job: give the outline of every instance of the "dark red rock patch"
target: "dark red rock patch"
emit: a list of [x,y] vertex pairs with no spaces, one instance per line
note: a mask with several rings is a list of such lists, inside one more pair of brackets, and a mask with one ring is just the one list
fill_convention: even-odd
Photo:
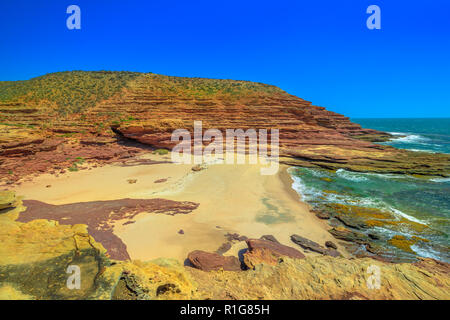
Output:
[[243,254],[243,259],[244,263],[249,269],[253,269],[257,265],[261,263],[272,265],[276,265],[282,257],[288,257],[298,259],[306,258],[301,252],[296,249],[270,240],[254,239],[247,239],[246,242],[248,247],[248,251]]
[[126,246],[119,237],[113,233],[113,225],[115,221],[124,220],[129,219],[128,223],[132,223],[135,216],[143,212],[149,212],[157,214],[175,215],[178,214],[187,214],[191,212],[199,206],[199,204],[185,201],[181,202],[163,199],[118,199],[120,200],[82,202],[60,205],[53,205],[35,200],[24,200],[23,203],[27,209],[19,215],[17,221],[26,222],[37,219],[44,219],[55,220],[64,225],[86,224],[91,235],[106,248],[111,258],[118,260],[125,260],[130,259]]

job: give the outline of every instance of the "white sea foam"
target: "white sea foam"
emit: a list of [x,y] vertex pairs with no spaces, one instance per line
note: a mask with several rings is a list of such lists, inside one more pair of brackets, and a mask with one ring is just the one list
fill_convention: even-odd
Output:
[[[376,227],[378,226],[371,228],[377,233],[382,234],[388,238],[392,238],[394,236],[399,234],[405,235],[405,234],[399,231],[395,231],[382,227]],[[409,234],[408,235],[409,237]]]
[[361,172],[354,172],[348,171],[344,169],[337,169],[336,174],[341,178],[357,182],[360,182],[369,180],[369,177],[376,177],[384,179],[399,179],[416,178],[408,175],[391,174],[387,173]]
[[439,153],[436,151],[421,149],[406,149],[408,150],[416,152],[420,152],[433,153]]
[[426,249],[421,247],[416,244],[415,244],[411,246],[411,249],[416,252],[419,256],[426,258],[431,258],[442,261],[447,262],[448,262],[448,259],[442,258],[439,252],[430,248],[426,248]]
[[408,135],[406,133],[398,132],[388,132],[392,135],[397,136],[401,136]]
[[322,196],[322,192],[312,187],[307,187],[303,182],[301,178],[294,175],[295,176],[292,176],[293,179],[292,188],[301,196],[302,200],[306,201],[310,201],[320,196]]
[[319,170],[311,169],[308,168],[307,171],[313,175],[313,176],[321,178],[324,177],[329,177],[323,170]]
[[356,173],[344,170],[345,169],[339,169],[336,171],[336,175],[341,178],[357,182],[367,181],[368,179],[363,175],[360,173]]
[[391,139],[391,141],[397,142],[408,143],[412,143],[426,145],[430,145],[428,142],[431,140],[427,138],[417,134],[398,133],[394,133],[390,132],[395,136],[401,136],[396,138]]
[[414,222],[427,225],[427,223],[409,215],[399,210],[392,207],[389,207],[389,210],[393,212],[393,213],[406,219]]
[[434,179],[430,179],[430,181],[437,182],[450,182],[450,178],[432,178]]
[[359,172],[356,174],[364,176],[371,176],[380,178],[385,179],[421,179],[410,175],[404,174],[398,174],[384,173],[364,172]]

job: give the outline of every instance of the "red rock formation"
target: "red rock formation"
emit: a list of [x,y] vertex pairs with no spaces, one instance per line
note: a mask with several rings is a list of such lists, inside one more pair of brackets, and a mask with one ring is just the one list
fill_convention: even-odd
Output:
[[230,271],[240,271],[241,269],[239,260],[235,257],[231,256],[223,256],[217,253],[212,253],[199,250],[196,250],[188,254],[188,259],[191,264],[196,268],[205,271],[219,270]]
[[[170,140],[173,130],[183,128],[192,131],[194,120],[202,120],[204,131],[211,128],[219,129],[224,134],[226,129],[279,129],[281,161],[286,164],[333,169],[344,168],[348,170],[450,176],[450,155],[429,154],[395,149],[391,147],[374,144],[373,141],[383,141],[389,138],[389,134],[362,128],[344,116],[313,105],[309,102],[289,94],[274,86],[243,81],[169,77],[151,74],[132,74],[132,80],[120,84],[120,91],[105,98],[101,95],[95,104],[86,100],[84,95],[77,97],[86,107],[79,112],[66,115],[59,114],[57,102],[45,99],[28,101],[21,96],[0,102],[0,122],[7,124],[4,128],[0,124],[0,172],[5,182],[12,182],[36,169],[32,169],[37,162],[41,171],[53,170],[46,162],[49,155],[55,156],[55,163],[66,165],[62,159],[74,156],[86,157],[99,162],[116,161],[146,149],[128,147],[119,139],[115,138],[116,133],[152,147],[169,149],[176,144]],[[62,73],[68,87],[74,82],[68,81],[72,73]],[[58,73],[47,78],[58,79]],[[62,82],[49,82],[50,87]],[[27,86],[26,81],[17,86]],[[103,81],[95,75],[95,81]],[[40,81],[45,84],[44,76]]]
[[246,242],[248,246],[248,251],[244,255],[244,263],[248,268],[252,269],[258,264],[263,263],[271,265],[275,265],[278,264],[280,258],[284,256],[292,258],[301,259],[306,257],[299,251],[291,247],[289,247],[273,241],[257,239],[248,239]]
[[113,222],[121,220],[129,220],[126,222],[131,222],[136,215],[143,212],[148,212],[171,215],[180,214],[188,214],[198,207],[199,204],[191,202],[180,202],[163,199],[118,199],[120,200],[100,201],[84,202],[59,205],[53,205],[35,200],[28,200],[22,201],[27,208],[24,212],[21,212],[17,221],[22,222],[26,222],[38,219],[44,219],[55,220],[64,225],[87,224],[89,233],[104,246],[111,258],[118,260],[126,260],[130,258],[125,245],[120,238],[113,233]]

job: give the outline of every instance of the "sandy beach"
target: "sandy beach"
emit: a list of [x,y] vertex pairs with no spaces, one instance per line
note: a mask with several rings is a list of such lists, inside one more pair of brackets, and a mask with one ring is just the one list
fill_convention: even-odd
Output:
[[[298,194],[291,188],[292,181],[287,171],[288,166],[280,166],[278,173],[274,175],[260,175],[261,165],[241,164],[208,164],[205,169],[195,172],[191,170],[193,165],[166,163],[152,164],[123,165],[118,164],[99,167],[93,167],[75,172],[68,172],[58,177],[48,174],[38,176],[32,181],[25,181],[17,189],[17,194],[23,196],[25,200],[38,200],[55,205],[81,202],[129,198],[138,199],[151,199],[158,198],[199,203],[199,208],[188,214],[170,215],[141,212],[134,218],[134,222],[123,225],[120,221],[114,225],[114,232],[125,244],[132,259],[149,260],[161,257],[174,258],[184,262],[188,253],[194,250],[216,251],[227,239],[227,234],[236,234],[250,238],[259,238],[263,235],[273,235],[283,244],[299,248],[291,242],[290,235],[297,234],[322,244],[328,240],[336,242],[334,238],[328,233],[326,224],[309,211],[308,205],[300,201]],[[232,247],[223,255],[235,255],[246,246],[245,242],[232,241]],[[161,161],[169,161],[171,156],[147,154],[140,158]],[[338,248],[345,255],[345,248]],[[137,182],[130,183],[130,179]]]

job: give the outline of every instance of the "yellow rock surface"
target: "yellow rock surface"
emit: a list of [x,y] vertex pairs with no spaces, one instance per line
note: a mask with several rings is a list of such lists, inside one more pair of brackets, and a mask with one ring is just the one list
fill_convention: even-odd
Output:
[[132,262],[126,262],[121,265],[124,272],[124,276],[121,280],[126,284],[126,290],[124,286],[119,285],[114,295],[114,299],[127,299],[126,295],[128,291],[132,291],[128,299],[197,299],[196,293],[197,285],[190,274],[186,270],[178,261],[171,259],[158,259],[153,261],[147,262],[136,261]]
[[[449,265],[440,263],[430,259],[423,260],[417,264],[390,264],[377,261],[369,258],[357,259],[334,258],[323,256],[321,257],[309,257],[300,260],[284,259],[284,262],[276,266],[260,265],[253,271],[237,272],[204,272],[192,269],[189,271],[198,284],[198,297],[202,299],[343,299],[450,299]],[[380,269],[380,284],[379,289],[369,287],[368,282],[372,283],[375,267]]]
[[[169,259],[159,259],[147,262],[133,261],[112,262],[105,256],[106,250],[88,234],[85,225],[62,226],[54,221],[38,220],[22,223],[14,221],[18,211],[23,210],[19,200],[15,209],[0,214],[0,299],[252,299],[450,299],[450,265],[430,259],[422,259],[415,263],[391,264],[367,258],[350,259],[325,256],[310,256],[304,259],[292,259],[284,257],[281,262],[273,266],[259,264],[252,270],[234,272],[230,271],[215,271],[207,272],[183,266],[179,262]],[[66,268],[70,265],[77,265],[81,271],[81,285],[79,290],[72,290],[66,286],[69,275]],[[374,280],[379,269],[379,288]]]

